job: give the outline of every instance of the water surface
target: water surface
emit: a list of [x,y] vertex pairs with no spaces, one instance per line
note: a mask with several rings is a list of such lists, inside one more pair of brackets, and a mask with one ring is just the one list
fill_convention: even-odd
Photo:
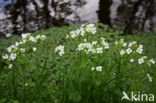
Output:
[[134,30],[150,32],[154,30],[156,30],[156,1],[154,0],[0,0],[0,35],[5,35],[9,37],[10,35],[15,34],[20,34],[26,32],[33,32],[40,29],[45,29],[50,27],[57,26],[59,27],[64,25],[79,24],[94,22],[99,22],[110,25],[110,26],[114,25],[118,25],[119,26],[126,32],[130,32]]

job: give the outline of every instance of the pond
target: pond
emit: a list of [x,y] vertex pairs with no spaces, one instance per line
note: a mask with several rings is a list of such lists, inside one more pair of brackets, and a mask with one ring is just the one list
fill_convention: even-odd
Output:
[[121,27],[125,32],[130,32],[134,30],[149,32],[156,30],[156,0],[0,0],[0,36],[5,36],[9,37],[13,34],[19,34],[27,32],[33,32],[37,30],[44,29],[55,26],[59,27],[65,25],[77,24],[76,25],[87,23],[94,22],[99,22],[110,25],[110,26],[117,25]]

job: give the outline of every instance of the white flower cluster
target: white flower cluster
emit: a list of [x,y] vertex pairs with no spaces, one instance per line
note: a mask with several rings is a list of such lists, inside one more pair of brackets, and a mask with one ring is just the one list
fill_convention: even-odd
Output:
[[96,29],[95,25],[91,23],[92,24],[84,25],[80,25],[82,26],[78,29],[74,31],[72,31],[65,37],[68,38],[75,38],[79,36],[83,36],[87,34],[88,33],[90,33],[94,35],[96,33]]
[[120,41],[116,41],[115,43],[116,45],[120,44],[124,44],[124,39],[120,39]]
[[[139,56],[140,58],[138,60],[138,64],[140,64],[147,63],[150,67],[152,64],[156,64],[155,63],[154,59],[149,60],[148,61],[147,56],[145,56],[140,57],[142,54],[144,54],[143,51],[143,45],[139,44],[138,45],[136,41],[134,41],[129,43],[125,43],[124,40],[124,39],[119,40],[121,41],[116,41],[115,44],[119,46],[120,49],[121,47],[120,51],[120,55],[123,56],[127,54],[127,55],[132,56],[134,56],[132,57],[131,57],[130,61],[131,63],[134,62],[135,58],[134,57],[138,57]],[[137,54],[138,56],[136,56]]]
[[86,31],[90,33],[95,34],[96,32],[96,28],[94,24],[88,24],[90,25],[86,25]]
[[143,64],[145,61],[146,58],[147,60],[147,56],[144,56],[140,58],[139,57],[138,62],[139,64]]
[[37,35],[36,40],[45,40],[46,38],[46,36],[44,35]]
[[[18,48],[17,45],[13,45],[12,45],[7,48],[7,49],[9,53],[12,52],[16,52]],[[15,43],[17,44],[17,42]]]
[[80,43],[78,46],[77,50],[79,51],[83,51],[87,54],[90,53],[103,53],[103,50],[108,49],[109,49],[109,45],[107,41],[106,43],[106,40],[103,38],[101,38],[101,42],[100,43],[101,43],[101,46],[99,46],[100,44],[99,45],[98,42],[99,41],[94,41],[91,43]]
[[104,47],[104,49],[109,49],[109,45],[107,41],[106,43],[106,39],[102,37],[101,39],[101,43]]
[[60,57],[61,56],[65,53],[64,50],[64,46],[63,45],[59,45],[59,46],[55,48],[55,52],[59,52]]
[[136,41],[130,42],[129,44],[125,43],[123,39],[119,40],[121,41],[114,43],[117,44],[122,45],[123,49],[124,48],[128,47],[127,48],[124,52],[124,50],[121,50],[120,54],[122,55],[126,54],[124,53],[131,54],[133,52],[134,53],[143,54],[143,45],[139,44],[141,45],[138,46]]
[[[135,41],[129,43],[129,44],[124,42],[124,39],[121,39],[119,42],[115,42],[116,45],[121,45],[123,49],[121,50],[120,51],[120,55],[123,56],[124,54],[128,54],[129,55],[136,52],[135,51],[134,49],[133,51],[133,46],[137,46],[137,42]],[[128,49],[125,49],[126,48]]]
[[35,52],[37,50],[36,46],[35,48],[34,46],[32,50]]
[[9,59],[7,60],[11,61],[14,61],[16,58],[17,54],[15,53],[11,53],[10,55],[6,54],[3,56],[1,57],[5,60]]
[[130,60],[131,63],[135,61],[134,60],[133,58],[131,59]]
[[133,53],[132,52],[132,50],[133,49],[130,48],[126,49],[126,53],[129,54]]
[[121,56],[125,54],[125,51],[124,50],[120,50],[120,54]]
[[155,60],[152,58],[148,61],[148,65],[151,66],[153,64],[155,64]]
[[101,72],[103,67],[102,66],[98,66],[96,67],[92,67],[91,70],[94,71],[95,70]]
[[[27,42],[32,42],[37,43],[39,39],[40,40],[45,40],[46,38],[46,36],[44,35],[39,35],[36,37],[31,36],[31,34],[29,33],[24,34],[20,35],[22,36],[22,41],[18,42],[17,42],[13,45],[12,45],[7,48],[8,54],[3,55],[2,58],[5,60],[13,61],[16,60],[18,54],[21,53],[25,53],[26,49],[24,46]],[[32,50],[33,51],[35,52],[37,49],[38,48],[33,47]],[[9,64],[8,68],[12,68],[13,66],[13,64]]]
[[142,54],[143,52],[143,45],[139,45],[139,46],[136,51],[137,53]]
[[13,66],[13,64],[9,64],[8,68],[11,69]]
[[155,61],[152,57],[149,61],[147,57],[148,56],[142,56],[142,57],[138,59],[138,64],[145,64],[146,62],[147,65],[151,66],[156,63],[155,62]]
[[120,54],[122,57],[125,53],[130,54],[132,53],[132,49],[130,48],[129,48],[125,50],[122,49],[120,52]]
[[31,34],[29,33],[25,33],[27,34],[22,34],[22,37],[23,43],[27,43],[25,42],[30,41],[35,43],[39,40],[45,40],[46,38],[46,36],[44,35],[38,35],[35,37],[31,36]]

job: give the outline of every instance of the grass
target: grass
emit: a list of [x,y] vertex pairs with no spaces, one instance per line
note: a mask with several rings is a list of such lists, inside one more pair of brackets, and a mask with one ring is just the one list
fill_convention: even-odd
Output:
[[[65,39],[66,35],[70,33],[70,31],[80,28],[80,26],[73,26],[57,28],[51,28],[47,30],[40,30],[34,33],[33,36],[41,35],[45,35],[47,36],[46,40],[36,43],[23,44],[28,51],[23,54],[22,53],[18,55],[16,60],[12,62],[6,61],[0,58],[0,103],[122,103],[131,103],[131,101],[125,100],[121,101],[122,96],[123,96],[122,92],[125,91],[130,95],[131,91],[137,92],[140,91],[141,93],[152,94],[156,95],[156,66],[154,65],[150,67],[144,64],[140,66],[137,62],[129,63],[130,57],[137,58],[141,55],[133,55],[131,56],[127,55],[123,57],[119,53],[122,48],[121,45],[115,46],[114,42],[121,39],[119,38],[124,38],[124,42],[136,41],[140,44],[144,45],[144,54],[141,56],[146,55],[150,58],[156,59],[156,33],[148,34],[146,33],[140,36],[136,35],[132,35],[120,36],[123,31],[116,27],[112,29],[105,25],[100,24],[96,24],[97,30],[96,35],[91,35],[91,33],[87,33],[87,35],[83,37],[78,37],[74,39]],[[105,37],[110,46],[108,50],[103,50],[103,54],[97,53],[86,54],[84,51],[76,51],[77,48],[80,43],[84,42],[84,37],[90,43],[93,41],[99,41],[101,37]],[[7,53],[7,47],[17,42],[21,41],[21,36],[14,36],[8,40],[4,39],[0,39],[0,57]],[[59,46],[59,45],[63,45],[65,54],[59,56],[59,51],[55,53],[55,48]],[[98,66],[102,66],[102,71],[91,70],[92,67],[96,67]],[[147,75],[148,72],[152,78],[152,82],[149,82]],[[7,65],[11,63],[14,65],[12,69],[9,69]],[[34,52],[32,50],[33,46],[38,49]],[[100,48],[103,45],[99,44]]]

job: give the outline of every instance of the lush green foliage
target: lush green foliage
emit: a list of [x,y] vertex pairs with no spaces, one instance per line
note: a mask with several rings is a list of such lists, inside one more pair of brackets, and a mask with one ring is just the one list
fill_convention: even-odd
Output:
[[[84,32],[84,36],[81,35],[72,37],[71,30],[77,30],[81,26],[74,26],[58,28],[53,28],[48,30],[44,30],[38,31],[31,36],[35,37],[38,35],[45,35],[47,36],[46,40],[35,41],[31,42],[27,42],[21,45],[20,44],[20,48],[24,48],[27,50],[25,52],[17,51],[18,52],[15,60],[11,61],[0,58],[0,103],[67,103],[120,103],[123,93],[121,92],[125,91],[129,93],[133,91],[137,93],[138,91],[149,94],[151,93],[156,95],[156,66],[154,65],[149,66],[148,63],[150,58],[156,59],[156,35],[149,35],[135,36],[137,35],[129,36],[119,36],[123,33],[119,28],[115,27],[112,29],[105,25],[97,24],[96,27],[96,34],[94,28],[86,30],[88,32]],[[124,48],[123,45],[124,42],[128,44],[133,41],[137,41],[137,45],[132,49],[137,49],[140,44],[144,45],[144,53],[138,54],[129,55],[125,53],[125,55],[121,55],[121,50],[126,49],[125,52],[128,48],[128,46]],[[0,48],[1,52],[0,57],[4,56],[8,52],[7,47],[21,41],[21,37],[14,36],[16,37],[11,38],[8,40],[1,40],[0,42],[2,46]],[[77,50],[81,43],[93,43],[97,44],[92,48],[100,51],[86,53],[87,47],[83,49]],[[147,57],[144,63],[138,64],[138,59],[146,55]],[[135,60],[135,62],[130,62],[131,58]],[[9,69],[9,64],[13,64],[13,66]],[[119,41],[117,45],[115,45],[115,41]],[[127,103],[127,100],[121,101]],[[124,41],[119,39],[124,38]],[[32,49],[36,47],[36,50]],[[147,73],[151,75],[147,76]],[[107,48],[107,44],[109,45]],[[152,77],[152,81],[150,80]]]

